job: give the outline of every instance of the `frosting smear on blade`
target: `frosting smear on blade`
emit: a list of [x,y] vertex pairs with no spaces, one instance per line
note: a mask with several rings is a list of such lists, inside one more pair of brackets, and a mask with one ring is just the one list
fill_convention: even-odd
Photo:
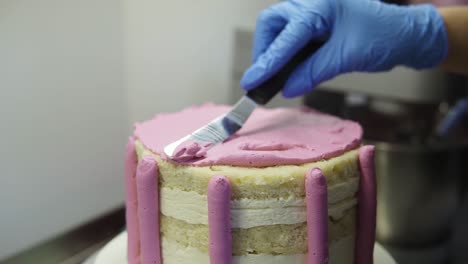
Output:
[[193,161],[197,159],[201,159],[206,157],[207,153],[207,149],[212,145],[210,144],[203,145],[192,140],[188,140],[179,145],[175,150],[172,158],[174,161],[181,162]]
[[[199,166],[214,165],[229,165],[251,167],[261,167],[278,165],[301,164],[334,157],[359,146],[362,135],[362,128],[356,123],[310,110],[294,108],[284,108],[268,109],[259,107],[255,110],[242,128],[226,142],[215,145],[206,151],[204,147],[194,142],[188,142],[176,149],[176,163]],[[188,108],[180,112],[158,114],[151,120],[135,125],[135,136],[149,149],[167,159],[163,152],[165,146],[189,134],[219,116],[230,110],[231,106],[208,104],[200,106]]]

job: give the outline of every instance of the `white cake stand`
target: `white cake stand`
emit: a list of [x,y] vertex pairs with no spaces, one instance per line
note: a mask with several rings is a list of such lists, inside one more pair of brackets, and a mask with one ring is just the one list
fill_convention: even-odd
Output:
[[[127,264],[126,252],[127,250],[127,233],[123,232],[112,240],[101,249],[96,256],[93,263],[92,261],[86,263],[103,264]],[[385,249],[376,243],[374,253],[374,262],[378,264],[397,264],[393,259],[388,253]]]

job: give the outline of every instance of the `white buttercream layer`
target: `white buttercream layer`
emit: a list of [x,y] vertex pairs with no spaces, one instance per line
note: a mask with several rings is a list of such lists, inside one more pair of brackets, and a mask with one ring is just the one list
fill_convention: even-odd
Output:
[[[193,247],[185,247],[174,241],[167,240],[163,238],[162,241],[162,247],[163,261],[168,263],[189,264],[197,263],[198,264],[209,264],[210,262],[208,253],[204,253]],[[254,255],[234,256],[232,264],[307,264],[307,254],[297,254],[295,255]],[[348,236],[330,244],[329,251],[329,264],[350,264],[354,263],[354,236]]]
[[[235,200],[231,202],[231,223],[233,228],[249,228],[259,226],[282,224],[296,224],[306,222],[306,206],[303,198],[291,197],[283,199],[265,199],[261,200],[249,199],[245,199]],[[161,188],[160,209],[162,214],[184,221],[190,224],[208,224],[207,196],[191,191],[183,191],[178,189],[168,188]],[[329,216],[336,220],[340,219],[344,214],[348,210],[356,205],[357,201],[354,196],[358,189],[358,178],[353,178],[349,180],[329,187],[328,190],[328,196],[329,206],[328,210]]]

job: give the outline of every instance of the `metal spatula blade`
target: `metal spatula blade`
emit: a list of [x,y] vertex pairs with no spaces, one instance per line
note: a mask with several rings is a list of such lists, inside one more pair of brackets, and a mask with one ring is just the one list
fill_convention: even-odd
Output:
[[164,153],[169,157],[173,157],[178,146],[187,141],[193,141],[205,147],[205,150],[217,143],[223,142],[226,140],[240,129],[256,107],[257,103],[248,97],[244,95],[229,112],[215,119],[209,123],[190,134],[168,145],[164,149]]
[[233,107],[231,111],[215,119],[208,124],[200,128],[194,132],[168,145],[164,148],[164,152],[168,157],[173,159],[180,155],[178,148],[188,142],[193,142],[200,145],[205,151],[217,144],[225,141],[242,127],[253,111],[259,105],[264,105],[270,101],[284,86],[290,75],[302,62],[318,50],[323,44],[323,42],[310,42],[300,50],[274,75],[254,89],[247,92]]

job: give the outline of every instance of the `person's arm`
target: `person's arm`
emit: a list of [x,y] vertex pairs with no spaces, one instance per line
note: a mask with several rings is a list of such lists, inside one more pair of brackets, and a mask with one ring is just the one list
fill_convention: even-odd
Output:
[[445,7],[438,9],[445,22],[447,35],[449,44],[448,51],[448,55],[441,65],[444,70],[468,75],[468,7]]
[[[441,14],[433,5],[397,6],[373,0],[290,0],[281,2],[265,10],[259,15],[254,38],[253,63],[245,73],[241,81],[241,86],[247,90],[253,89],[276,73],[298,50],[312,40],[326,40],[325,44],[314,54],[312,54],[291,74],[282,91],[285,98],[301,95],[311,90],[320,83],[335,77],[340,74],[351,72],[377,72],[389,70],[396,66],[401,65],[417,69],[424,69],[436,67],[446,60],[449,48],[451,52],[445,67],[461,72],[466,65],[467,44],[468,40],[466,35],[454,31],[466,32],[468,27],[460,17],[459,11],[443,10],[447,21],[444,20]],[[451,46],[449,47],[445,23],[450,30]],[[462,59],[461,53],[466,54]]]

